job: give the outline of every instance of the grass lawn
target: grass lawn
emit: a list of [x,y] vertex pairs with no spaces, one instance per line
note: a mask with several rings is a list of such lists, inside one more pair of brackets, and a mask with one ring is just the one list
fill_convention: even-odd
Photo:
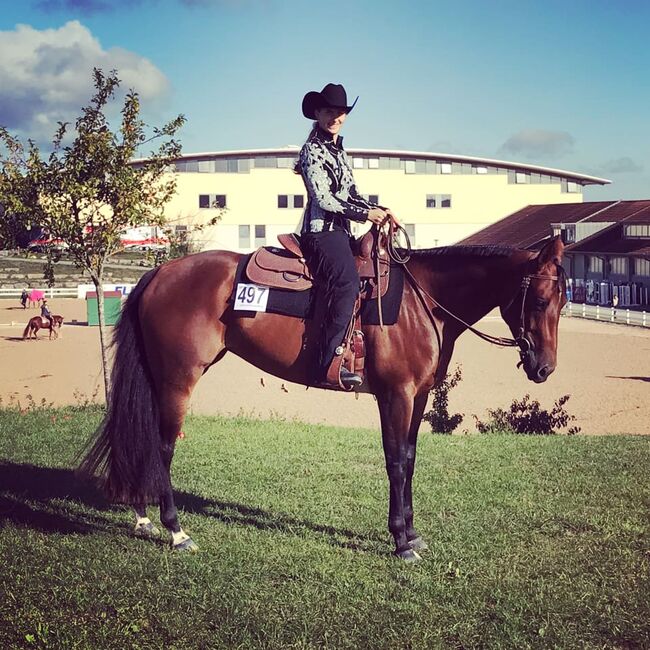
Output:
[[173,471],[182,524],[202,549],[198,554],[173,553],[164,541],[144,541],[131,536],[132,516],[124,508],[108,506],[93,488],[78,483],[71,470],[76,455],[101,416],[97,410],[0,410],[0,648],[451,648],[650,648],[650,437],[421,436],[415,487],[416,524],[431,547],[420,565],[406,565],[391,556],[392,544],[387,531],[387,484],[378,432],[257,420],[190,417],[177,447]]

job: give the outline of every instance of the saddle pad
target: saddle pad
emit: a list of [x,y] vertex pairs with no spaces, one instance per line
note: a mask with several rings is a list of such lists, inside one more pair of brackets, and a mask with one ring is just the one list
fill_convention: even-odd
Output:
[[[308,320],[312,318],[315,304],[313,288],[300,291],[293,291],[271,288],[269,292],[266,312],[295,317]],[[383,324],[388,325],[395,324],[398,317],[401,303],[404,281],[403,267],[399,264],[391,265],[388,290],[381,300],[382,304]],[[379,325],[378,299],[362,299],[361,316],[362,323],[370,325]],[[245,270],[251,255],[246,255],[241,258],[237,268],[232,294],[229,299],[231,303],[235,301],[235,294],[238,283],[249,283],[250,279],[246,275]],[[239,313],[249,316],[256,313],[244,311]]]

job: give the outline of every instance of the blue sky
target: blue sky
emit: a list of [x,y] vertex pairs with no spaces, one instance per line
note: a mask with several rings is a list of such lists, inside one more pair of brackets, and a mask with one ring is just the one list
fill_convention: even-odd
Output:
[[173,0],[0,0],[0,122],[19,134],[45,142],[50,139],[58,119],[74,119],[89,96],[91,67],[117,68],[125,85],[141,92],[145,118],[157,125],[182,112],[189,120],[181,135],[185,153],[301,144],[310,126],[300,113],[302,95],[331,81],[343,83],[352,97],[361,96],[343,131],[348,146],[445,152],[526,162],[610,178],[614,185],[587,189],[586,200],[650,198],[650,50],[647,46],[650,2],[633,0],[556,1],[498,0],[411,1]]

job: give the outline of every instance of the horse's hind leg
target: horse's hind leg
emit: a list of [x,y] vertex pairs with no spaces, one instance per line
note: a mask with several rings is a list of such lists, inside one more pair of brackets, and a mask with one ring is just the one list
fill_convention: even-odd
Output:
[[147,515],[147,509],[145,504],[137,504],[133,506],[135,511],[136,519],[134,530],[135,535],[139,537],[152,538],[160,537],[161,533],[159,529],[153,524]]
[[160,519],[165,528],[170,531],[172,538],[172,547],[177,550],[197,551],[198,547],[192,539],[181,528],[174,499],[170,472],[176,441],[180,432],[192,390],[202,373],[203,368],[196,368],[183,383],[184,387],[174,384],[169,384],[159,392],[161,448],[161,454],[167,473],[167,483],[166,490],[160,501]]

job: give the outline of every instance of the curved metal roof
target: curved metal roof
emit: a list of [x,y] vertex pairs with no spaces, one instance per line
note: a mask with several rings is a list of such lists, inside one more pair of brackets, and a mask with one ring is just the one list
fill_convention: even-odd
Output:
[[[394,157],[406,159],[425,159],[450,162],[470,163],[476,165],[482,165],[551,175],[579,181],[583,184],[595,184],[602,185],[611,184],[611,180],[561,169],[481,157],[477,157],[437,152],[356,148],[350,148],[346,151],[351,155]],[[301,148],[293,144],[279,148],[235,150],[214,152],[205,152],[182,154],[179,159],[184,159],[269,156],[287,154],[297,155]]]

